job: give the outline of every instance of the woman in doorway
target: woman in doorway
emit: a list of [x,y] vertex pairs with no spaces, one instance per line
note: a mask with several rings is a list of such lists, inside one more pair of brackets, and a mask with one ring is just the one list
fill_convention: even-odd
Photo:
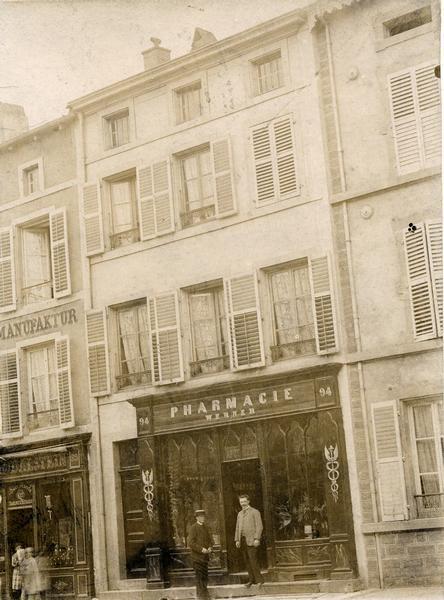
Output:
[[12,598],[16,600],[20,599],[22,594],[22,578],[21,574],[20,567],[25,555],[25,551],[21,543],[15,543],[15,551],[12,557],[12,565],[13,569],[12,580]]
[[21,564],[21,573],[23,581],[23,588],[25,593],[24,598],[27,600],[40,600],[40,592],[41,586],[40,579],[40,575],[37,563],[33,555],[34,551],[31,547],[25,548],[25,556]]

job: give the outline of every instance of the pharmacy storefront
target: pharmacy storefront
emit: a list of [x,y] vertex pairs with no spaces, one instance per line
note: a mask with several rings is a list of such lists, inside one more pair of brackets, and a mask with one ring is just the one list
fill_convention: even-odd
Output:
[[351,507],[344,436],[335,369],[320,371],[213,386],[190,394],[171,394],[133,401],[137,408],[138,431],[137,450],[141,476],[144,538],[139,540],[138,552],[146,551],[146,575],[149,586],[186,584],[192,571],[187,541],[196,508],[203,507],[207,514],[207,522],[213,534],[215,546],[210,565],[210,573],[214,583],[236,581],[245,569],[241,555],[233,543],[239,493],[249,493],[252,505],[260,510],[265,523],[260,558],[269,580],[294,580],[307,578],[350,577],[356,570]]

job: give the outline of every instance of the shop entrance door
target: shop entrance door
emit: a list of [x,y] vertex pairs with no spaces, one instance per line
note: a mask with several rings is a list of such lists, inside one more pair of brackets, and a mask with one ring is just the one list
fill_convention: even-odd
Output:
[[[240,510],[238,496],[243,493],[248,494],[252,506],[260,511],[263,520],[264,515],[263,504],[262,482],[260,468],[260,462],[258,458],[235,461],[222,462],[223,490],[225,519],[228,567],[229,573],[237,573],[246,571],[241,551],[235,547],[234,539],[237,515]],[[259,551],[259,559],[262,568],[266,568],[266,543],[263,535]]]
[[9,513],[8,541],[11,554],[15,551],[14,547],[16,543],[21,543],[25,547],[36,547],[36,541],[34,517],[34,512],[32,507],[23,507],[10,510]]

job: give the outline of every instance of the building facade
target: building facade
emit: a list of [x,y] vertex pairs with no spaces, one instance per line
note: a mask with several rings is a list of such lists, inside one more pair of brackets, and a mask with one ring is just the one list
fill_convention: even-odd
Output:
[[439,4],[434,2],[359,2],[325,17],[314,29],[317,44],[325,146],[328,150],[329,191],[341,301],[341,311],[346,359],[343,369],[347,385],[354,433],[353,448],[358,475],[353,504],[359,519],[355,537],[366,557],[367,581],[374,586],[443,584],[444,469],[443,464],[442,373],[442,244],[440,154],[441,138],[439,60]]
[[7,598],[11,597],[12,575],[11,557],[16,543],[35,548],[35,552],[46,556],[51,591],[67,598],[90,598],[93,591],[89,490],[88,447],[91,434],[89,392],[84,374],[86,369],[82,273],[81,269],[76,151],[73,117],[64,117],[40,127],[9,138],[0,147],[0,168],[2,175],[0,198],[0,422],[1,426],[0,547],[0,573],[2,594]]
[[145,72],[72,102],[69,108],[78,115],[84,170],[83,216],[87,279],[91,292],[91,309],[86,315],[91,393],[98,410],[98,462],[102,463],[94,486],[100,508],[93,517],[97,587],[100,592],[192,583],[192,571],[186,537],[197,507],[205,507],[216,544],[209,573],[213,582],[239,582],[244,567],[233,542],[238,493],[247,491],[264,516],[265,533],[261,559],[270,581],[341,580],[350,588],[358,573],[348,466],[348,446],[346,430],[350,430],[346,382],[342,373],[342,335],[337,323],[337,290],[316,71],[315,48],[307,14],[297,11],[217,43],[211,33],[197,29],[191,53],[172,61],[158,39],[144,55]]

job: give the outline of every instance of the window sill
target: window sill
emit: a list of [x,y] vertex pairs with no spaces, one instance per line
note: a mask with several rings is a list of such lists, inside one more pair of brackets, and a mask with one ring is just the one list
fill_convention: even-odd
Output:
[[362,533],[366,534],[377,533],[385,533],[401,531],[407,531],[444,528],[444,517],[437,517],[433,518],[414,519],[402,521],[384,522],[363,524],[361,528]]

